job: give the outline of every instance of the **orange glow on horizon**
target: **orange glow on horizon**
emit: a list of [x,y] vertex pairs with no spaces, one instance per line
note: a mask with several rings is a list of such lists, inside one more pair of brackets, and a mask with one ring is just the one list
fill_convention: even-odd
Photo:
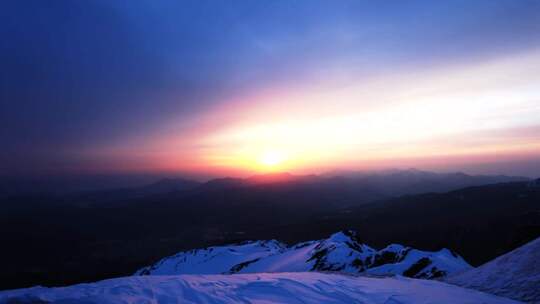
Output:
[[[427,162],[434,169],[437,161],[444,168],[452,159],[459,159],[461,163],[467,163],[467,159],[481,161],[483,155],[496,162],[497,156],[539,156],[540,144],[540,55],[540,50],[532,53],[456,67],[443,67],[370,79],[361,79],[338,85],[333,81],[313,87],[294,83],[284,88],[267,88],[252,95],[242,95],[236,100],[226,100],[220,105],[206,111],[195,118],[188,128],[157,135],[150,139],[141,137],[128,143],[110,143],[105,151],[89,151],[88,155],[108,156],[114,164],[123,163],[162,170],[183,170],[221,175],[277,172],[314,173],[337,168],[362,169],[421,166]],[[172,123],[167,130],[178,130]],[[107,163],[102,167],[113,166]]]
[[513,154],[522,150],[539,149],[540,137],[524,138],[518,134],[503,135],[508,131],[537,127],[540,120],[540,90],[537,85],[540,80],[540,52],[533,53],[457,67],[432,69],[412,74],[394,75],[390,77],[349,83],[348,85],[293,89],[271,90],[236,103],[229,102],[208,115],[213,119],[221,115],[220,123],[205,133],[197,143],[205,149],[201,151],[210,166],[248,169],[260,172],[273,171],[291,171],[340,165],[369,163],[391,159],[408,159],[443,155],[456,156],[500,153]]

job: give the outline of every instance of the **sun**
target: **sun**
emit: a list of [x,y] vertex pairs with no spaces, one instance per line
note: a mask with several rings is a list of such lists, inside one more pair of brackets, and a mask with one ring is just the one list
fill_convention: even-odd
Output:
[[267,168],[273,168],[279,166],[284,160],[284,155],[278,151],[266,151],[260,156],[259,161],[260,164]]

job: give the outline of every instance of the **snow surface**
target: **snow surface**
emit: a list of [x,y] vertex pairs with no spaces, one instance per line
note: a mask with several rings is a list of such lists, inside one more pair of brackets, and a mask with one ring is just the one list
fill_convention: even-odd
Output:
[[510,298],[518,299],[522,301],[534,303],[540,303],[540,238],[533,241],[493,260],[477,268],[453,275],[447,278],[447,282],[459,285],[464,287],[477,289]]
[[152,266],[137,271],[136,275],[142,275],[151,274],[156,275],[179,274],[207,274],[226,273],[230,271],[234,266],[246,261],[251,261],[277,253],[285,249],[285,245],[273,240],[267,241],[248,242],[240,244],[225,246],[219,246],[183,252],[161,260]]
[[394,244],[380,251],[383,252],[394,252],[402,259],[398,262],[394,263],[389,263],[379,266],[370,268],[366,270],[366,273],[379,275],[392,274],[403,274],[421,259],[426,258],[430,260],[430,264],[420,270],[414,277],[421,278],[429,278],[438,277],[432,272],[438,270],[446,271],[446,273],[452,273],[461,271],[472,268],[464,260],[464,259],[447,249],[443,249],[436,252],[430,252],[413,249]]
[[189,275],[167,276],[135,276],[101,281],[96,283],[75,285],[67,287],[53,288],[38,287],[0,292],[0,303],[98,303],[102,304],[125,303],[251,303],[259,304],[282,303],[335,303],[390,304],[507,304],[520,302],[436,281],[420,280],[401,277],[389,278],[374,278],[337,274],[328,274],[313,272],[305,273],[242,274],[230,275]]
[[245,244],[213,247],[185,252],[181,252],[173,256],[165,258],[153,265],[139,270],[134,275],[209,274],[279,272],[334,271],[349,273],[366,273],[378,275],[405,275],[410,277],[431,279],[472,268],[469,264],[456,254],[446,249],[436,252],[421,251],[400,245],[394,244],[378,251],[360,242],[355,232],[349,231],[344,231],[333,234],[329,238],[321,240],[304,242],[288,247],[276,241],[257,241]]

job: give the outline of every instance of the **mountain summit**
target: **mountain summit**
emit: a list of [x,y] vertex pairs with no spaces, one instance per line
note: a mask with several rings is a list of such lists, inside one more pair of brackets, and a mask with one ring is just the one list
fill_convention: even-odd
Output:
[[472,267],[462,258],[446,248],[436,252],[422,251],[396,244],[392,244],[381,250],[376,250],[361,242],[356,232],[352,231],[340,231],[325,239],[304,242],[291,246],[287,246],[274,240],[268,241],[253,241],[223,246],[211,247],[182,252],[163,259],[153,265],[140,269],[135,275],[209,274],[280,272],[331,271],[350,273],[363,273],[377,275],[401,275],[409,277],[431,279],[445,276],[448,274],[468,269]]

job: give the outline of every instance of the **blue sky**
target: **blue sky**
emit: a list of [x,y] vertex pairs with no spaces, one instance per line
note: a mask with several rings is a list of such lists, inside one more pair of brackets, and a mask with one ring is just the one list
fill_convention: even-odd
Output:
[[[4,1],[0,13],[2,42],[0,46],[2,69],[0,73],[2,165],[4,174],[26,174],[76,172],[88,170],[162,170],[167,159],[163,150],[176,149],[168,154],[189,155],[186,159],[201,158],[201,144],[191,144],[193,137],[211,135],[229,127],[230,121],[208,123],[208,115],[220,109],[235,111],[260,107],[260,101],[248,99],[240,109],[232,106],[231,100],[275,90],[294,91],[337,86],[406,74],[491,62],[535,52],[540,45],[540,1],[502,1],[133,1]],[[176,139],[177,145],[155,143],[156,138]],[[129,153],[139,145],[154,147],[143,153]],[[171,169],[183,170],[182,161],[175,158]],[[205,129],[194,135],[189,132],[195,129]],[[114,167],[120,157],[124,165]],[[233,153],[224,148],[219,153]],[[308,100],[302,106],[311,107]]]

